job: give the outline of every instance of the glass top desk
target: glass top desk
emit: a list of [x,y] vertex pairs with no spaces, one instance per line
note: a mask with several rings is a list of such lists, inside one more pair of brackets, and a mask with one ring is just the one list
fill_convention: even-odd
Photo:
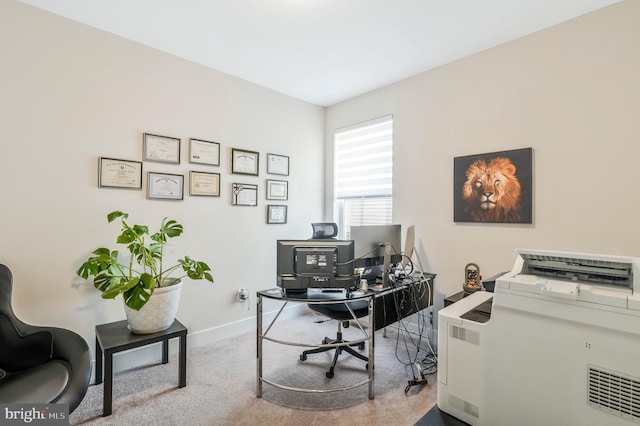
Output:
[[[368,384],[368,393],[369,399],[374,399],[374,329],[365,329],[359,321],[349,303],[344,303],[363,335],[361,339],[342,343],[324,344],[286,341],[270,337],[269,333],[280,315],[289,303],[320,304],[332,304],[346,302],[367,301],[369,320],[373,324],[374,312],[373,301],[376,294],[372,292],[357,292],[358,296],[343,292],[319,292],[286,293],[279,288],[275,288],[257,292],[257,397],[263,397],[263,382],[281,389],[300,392],[325,393],[347,390]],[[362,381],[341,387],[328,389],[306,389],[284,385],[265,378],[263,374],[263,340],[267,340],[278,344],[310,348],[331,347],[335,348],[352,344],[369,342],[368,358],[368,378]],[[264,330],[263,317],[263,304],[265,298],[282,302],[282,305],[269,325]]]
[[[280,288],[257,291],[257,396],[262,397],[264,383],[283,389],[301,392],[326,393],[350,389],[368,384],[368,398],[374,400],[375,332],[432,305],[433,299],[433,284],[436,274],[424,273],[418,277],[399,283],[394,287],[381,291],[356,292],[352,293],[340,292],[318,292],[286,293]],[[279,344],[309,348],[345,346],[351,344],[368,342],[368,379],[350,385],[333,389],[304,389],[287,386],[272,381],[263,377],[263,345],[264,339]],[[368,321],[370,325],[366,330],[356,317],[352,309],[346,304],[363,337],[359,340],[353,340],[344,343],[328,344],[323,344],[304,342],[290,342],[274,338],[268,335],[274,324],[286,306],[290,303],[317,304],[329,304],[356,301],[366,301],[368,305]],[[272,321],[265,327],[263,320],[264,299],[283,302]],[[416,298],[415,303],[408,303],[397,307],[397,298],[406,297],[409,293]]]

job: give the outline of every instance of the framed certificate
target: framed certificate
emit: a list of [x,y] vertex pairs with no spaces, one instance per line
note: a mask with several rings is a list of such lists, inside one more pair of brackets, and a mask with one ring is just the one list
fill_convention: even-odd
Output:
[[286,224],[287,220],[287,205],[267,205],[267,224]]
[[142,162],[117,159],[103,157],[99,157],[98,187],[103,188],[114,188],[135,189],[139,190],[142,189]]
[[181,140],[179,138],[175,138],[144,133],[143,142],[143,160],[148,161],[179,164],[180,162],[180,144]]
[[270,174],[282,175],[289,176],[289,157],[287,156],[280,155],[268,153],[267,156],[267,173]]
[[258,152],[243,150],[232,148],[232,155],[231,172],[235,174],[258,175],[259,161],[259,154]]
[[220,173],[210,173],[191,171],[190,174],[190,196],[205,196],[220,197]]
[[220,143],[191,138],[189,146],[189,162],[192,163],[203,164],[216,166],[220,165]]
[[266,197],[269,200],[288,200],[288,182],[281,180],[266,180],[266,186],[267,190]]
[[184,177],[183,175],[160,173],[152,172],[148,172],[147,183],[147,199],[183,200]]
[[252,184],[232,183],[232,205],[243,206],[257,206],[257,193],[258,189],[257,185]]

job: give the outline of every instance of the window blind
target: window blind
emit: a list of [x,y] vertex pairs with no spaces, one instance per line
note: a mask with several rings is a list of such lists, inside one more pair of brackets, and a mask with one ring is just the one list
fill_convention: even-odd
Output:
[[392,224],[393,133],[393,119],[391,115],[337,130],[334,135],[334,172],[336,207],[340,233],[345,238],[350,238],[350,226],[371,225]]
[[392,197],[369,197],[367,198],[355,198],[342,200],[344,207],[344,223],[342,226],[345,230],[345,239],[351,239],[350,228],[354,226],[387,225],[392,223]]
[[392,195],[393,141],[393,123],[392,116],[387,116],[336,131],[334,138],[335,192],[337,199],[360,197],[379,197]]

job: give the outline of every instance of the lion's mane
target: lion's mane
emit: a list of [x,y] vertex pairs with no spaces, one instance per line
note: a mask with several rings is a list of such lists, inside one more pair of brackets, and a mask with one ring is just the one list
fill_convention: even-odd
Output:
[[521,222],[521,184],[515,174],[517,169],[508,158],[498,157],[489,159],[479,159],[473,162],[466,171],[466,180],[462,190],[462,196],[466,206],[466,212],[473,222]]

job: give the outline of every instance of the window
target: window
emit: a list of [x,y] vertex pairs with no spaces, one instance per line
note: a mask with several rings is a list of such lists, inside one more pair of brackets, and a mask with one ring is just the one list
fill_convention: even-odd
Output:
[[350,238],[350,226],[392,224],[393,133],[393,122],[392,115],[336,130],[334,136],[335,215],[341,238]]

